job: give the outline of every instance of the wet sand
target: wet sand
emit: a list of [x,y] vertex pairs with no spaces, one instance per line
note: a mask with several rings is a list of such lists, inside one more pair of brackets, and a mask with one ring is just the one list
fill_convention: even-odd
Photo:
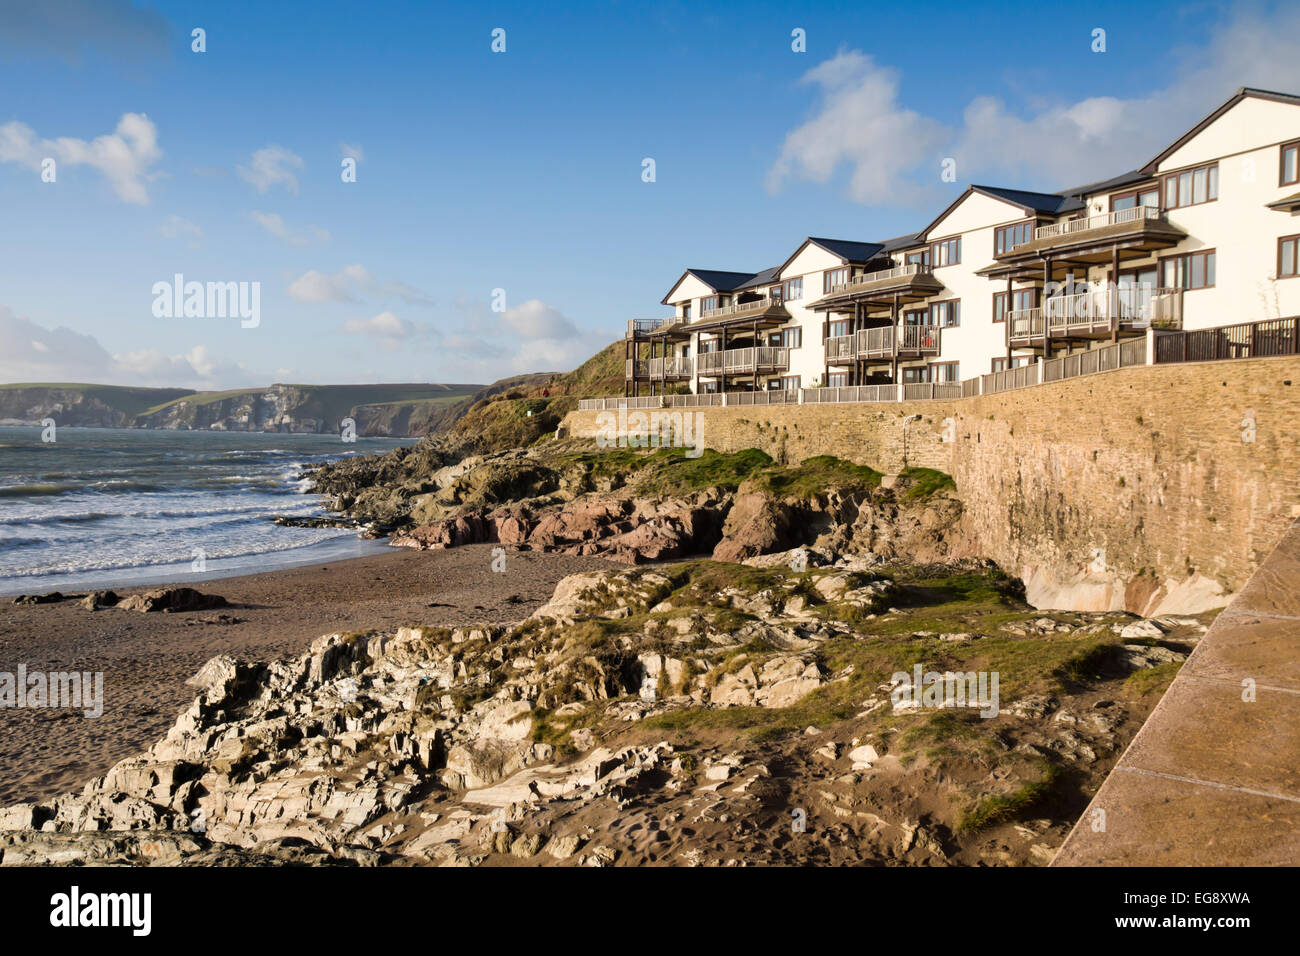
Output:
[[[73,671],[103,672],[104,715],[89,720],[76,710],[0,708],[0,807],[71,791],[162,737],[195,695],[184,683],[211,657],[224,653],[255,661],[298,656],[314,638],[326,633],[419,624],[444,626],[520,620],[549,599],[558,580],[571,573],[616,566],[602,559],[530,552],[509,552],[504,573],[491,571],[493,545],[474,545],[449,550],[418,552],[398,549],[378,555],[203,582],[180,580],[174,583],[226,597],[232,607],[192,613],[145,613],[108,608],[91,612],[72,599],[50,605],[14,606],[11,598],[0,599],[0,672],[14,673],[24,663],[28,672]],[[114,588],[120,596],[148,588]]]

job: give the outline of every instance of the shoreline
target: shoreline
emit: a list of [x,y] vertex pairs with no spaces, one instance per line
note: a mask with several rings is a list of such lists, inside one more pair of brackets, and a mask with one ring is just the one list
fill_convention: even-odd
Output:
[[383,554],[393,550],[388,544],[388,538],[366,539],[352,532],[289,548],[207,559],[207,571],[192,572],[188,561],[154,565],[138,565],[127,568],[95,569],[52,574],[14,575],[0,577],[0,599],[26,594],[38,594],[53,591],[69,592],[111,589],[116,590],[171,585],[179,586],[273,573],[321,563],[354,560]]
[[[207,580],[221,584],[199,589],[226,597],[230,607],[191,613],[146,613],[110,608],[90,612],[73,599],[46,605],[16,606],[11,599],[0,600],[0,672],[74,671],[103,672],[104,714],[91,719],[73,710],[0,708],[0,807],[70,792],[161,738],[195,696],[185,682],[215,655],[228,654],[246,660],[267,661],[300,655],[312,640],[323,634],[361,630],[389,630],[406,625],[459,626],[522,620],[551,597],[556,583],[567,574],[619,566],[600,558],[508,550],[505,572],[492,571],[492,544],[426,551],[382,547],[379,553]],[[195,578],[185,573],[166,583],[193,587]],[[122,587],[122,595],[143,589],[135,584]]]

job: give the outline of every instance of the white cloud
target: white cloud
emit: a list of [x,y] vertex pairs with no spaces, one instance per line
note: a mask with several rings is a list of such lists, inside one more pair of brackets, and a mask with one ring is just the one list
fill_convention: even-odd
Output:
[[177,215],[172,215],[158,227],[159,233],[168,239],[175,240],[188,237],[188,244],[190,248],[197,248],[201,243],[203,236],[202,229],[194,223]]
[[288,288],[288,295],[297,301],[309,303],[332,302],[352,302],[358,300],[357,289],[373,281],[368,271],[359,263],[344,268],[334,275],[329,275],[316,270],[310,270],[291,283]]
[[238,175],[256,188],[259,193],[264,193],[273,186],[282,184],[292,193],[297,194],[299,187],[298,181],[292,170],[304,167],[302,158],[281,146],[271,145],[255,151],[252,155],[249,166],[237,166]]
[[279,214],[273,213],[266,213],[255,210],[249,213],[250,217],[272,235],[291,245],[300,247],[308,245],[313,241],[324,242],[329,241],[330,235],[328,231],[316,226],[309,226],[303,234],[293,231]]
[[824,184],[846,170],[848,195],[859,202],[899,205],[933,202],[941,187],[939,176],[943,158],[956,159],[958,180],[1048,190],[1071,187],[1122,173],[1147,161],[1243,85],[1291,92],[1300,89],[1300,59],[1295,54],[1295,36],[1300,35],[1300,8],[1232,10],[1218,23],[1205,10],[1205,44],[1187,49],[1163,72],[1171,77],[1167,86],[1127,97],[1101,96],[1081,98],[1038,96],[1017,107],[991,95],[971,94],[958,124],[948,124],[903,107],[899,101],[900,74],[858,51],[842,52],[806,73],[802,82],[817,88],[819,99],[814,117],[789,133],[766,179],[771,191],[796,178]]
[[559,310],[538,299],[530,299],[501,313],[492,312],[486,300],[462,300],[455,302],[461,318],[460,326],[442,334],[439,345],[440,352],[457,358],[456,367],[466,375],[484,381],[524,372],[571,370],[609,343],[607,332],[584,332]]
[[383,347],[391,350],[397,348],[422,330],[403,320],[390,311],[385,311],[367,319],[351,319],[344,323],[344,331],[373,338]]
[[563,339],[576,335],[577,331],[573,323],[558,310],[537,299],[531,299],[516,307],[508,308],[500,317],[518,336],[528,340]]
[[92,336],[61,327],[50,329],[15,315],[8,307],[0,306],[0,382],[79,382],[147,386],[165,386],[198,388],[235,387],[257,384],[249,371],[241,364],[216,357],[204,346],[195,346],[184,354],[172,355],[153,349],[111,354]]
[[934,155],[943,138],[942,125],[898,104],[899,72],[876,64],[872,58],[857,51],[842,52],[807,72],[801,82],[818,87],[822,98],[820,113],[787,135],[781,153],[767,176],[768,189],[775,191],[788,178],[802,178],[825,184],[843,164],[852,168],[848,192],[853,199],[866,203],[887,201],[906,202],[920,198],[910,183],[900,195],[900,178]]
[[119,199],[132,204],[146,204],[149,200],[146,184],[156,176],[150,169],[161,157],[155,125],[144,114],[126,113],[120,119],[114,132],[100,136],[89,142],[71,137],[61,137],[54,140],[38,138],[31,127],[15,120],[0,126],[0,162],[12,162],[40,172],[44,158],[56,160],[57,173],[68,167],[87,166],[103,175]]
[[352,264],[332,275],[315,270],[310,270],[291,283],[288,288],[289,295],[297,301],[313,303],[324,302],[355,302],[366,296],[382,299],[397,298],[409,305],[429,305],[434,301],[422,291],[401,281],[379,281],[361,264]]

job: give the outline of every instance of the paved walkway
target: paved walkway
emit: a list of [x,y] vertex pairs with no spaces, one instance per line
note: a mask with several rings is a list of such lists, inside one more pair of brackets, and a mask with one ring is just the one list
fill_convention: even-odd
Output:
[[[1064,843],[1052,865],[1184,866],[1300,864],[1300,521],[1289,531],[1203,638]],[[1254,701],[1246,700],[1249,682],[1253,682]]]

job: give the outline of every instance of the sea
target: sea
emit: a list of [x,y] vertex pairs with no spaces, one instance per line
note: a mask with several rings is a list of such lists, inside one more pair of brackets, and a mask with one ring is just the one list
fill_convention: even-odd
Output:
[[355,529],[287,527],[273,524],[272,515],[313,516],[328,514],[301,474],[310,465],[352,456],[381,452],[416,441],[412,438],[360,438],[345,444],[337,434],[315,435],[59,427],[52,442],[43,441],[41,427],[0,427],[0,595],[201,580],[379,553],[386,549],[382,541],[361,539]]

